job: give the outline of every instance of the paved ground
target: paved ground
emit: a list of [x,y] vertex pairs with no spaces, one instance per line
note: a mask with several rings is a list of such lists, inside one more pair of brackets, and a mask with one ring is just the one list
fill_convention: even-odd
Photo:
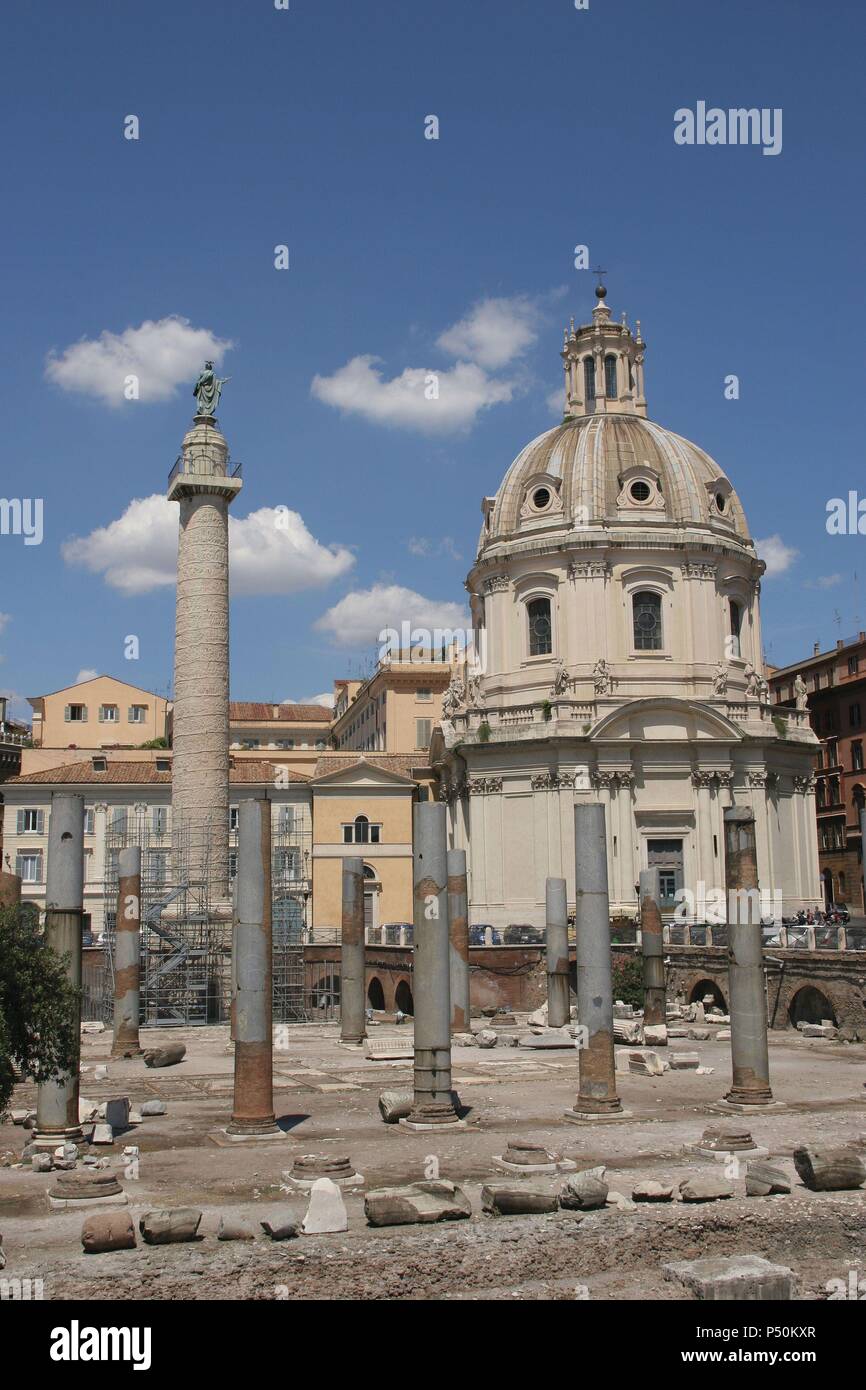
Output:
[[[109,1062],[110,1035],[84,1038],[82,1095],[95,1101],[127,1093],[134,1105],[154,1096],[167,1101],[168,1115],[146,1120],[109,1149],[136,1218],[153,1207],[195,1205],[205,1211],[198,1244],[84,1256],[79,1241],[82,1213],[49,1213],[45,1191],[54,1178],[23,1167],[0,1167],[0,1228],[8,1261],[4,1276],[43,1278],[46,1297],[207,1299],[222,1298],[681,1298],[684,1290],[662,1278],[664,1260],[751,1251],[794,1267],[806,1298],[827,1297],[826,1283],[866,1262],[866,1193],[810,1194],[796,1178],[790,1153],[800,1143],[850,1145],[866,1156],[866,1047],[771,1033],[771,1072],[775,1095],[785,1106],[751,1119],[752,1133],[794,1178],[791,1196],[746,1199],[741,1177],[733,1200],[697,1206],[677,1204],[632,1210],[498,1219],[480,1216],[480,1184],[504,1178],[491,1162],[513,1135],[535,1140],[587,1167],[604,1163],[611,1187],[629,1196],[638,1178],[678,1180],[697,1169],[719,1173],[720,1165],[687,1152],[708,1125],[722,1121],[710,1108],[730,1084],[729,1043],[677,1041],[670,1050],[698,1050],[711,1075],[621,1076],[620,1095],[633,1118],[612,1124],[570,1125],[561,1118],[577,1092],[577,1054],[570,1051],[539,1054],[511,1048],[454,1050],[454,1082],[468,1113],[469,1129],[444,1134],[414,1133],[382,1123],[376,1103],[380,1089],[409,1087],[411,1062],[373,1062],[339,1044],[335,1025],[290,1028],[288,1049],[275,1055],[276,1110],[286,1131],[284,1139],[220,1147],[208,1137],[226,1123],[231,1109],[232,1059],[223,1028],[147,1033],[147,1042],[182,1037],[189,1049],[182,1065],[153,1072],[138,1061]],[[218,1243],[214,1235],[221,1212],[243,1213],[257,1222],[279,1208],[305,1213],[305,1194],[281,1191],[281,1175],[298,1153],[347,1152],[365,1184],[347,1192],[349,1233],[287,1242]],[[438,1174],[461,1184],[473,1202],[473,1220],[444,1226],[373,1229],[363,1216],[364,1188],[420,1180],[438,1166]],[[139,1176],[125,1177],[120,1152],[125,1142],[140,1145]],[[0,1127],[0,1151],[20,1152],[26,1132],[10,1125]],[[18,1087],[13,1105],[35,1102],[34,1088]],[[92,1070],[98,1062],[108,1062],[110,1079],[95,1084]],[[375,1036],[402,1030],[385,1025],[372,1030]]]

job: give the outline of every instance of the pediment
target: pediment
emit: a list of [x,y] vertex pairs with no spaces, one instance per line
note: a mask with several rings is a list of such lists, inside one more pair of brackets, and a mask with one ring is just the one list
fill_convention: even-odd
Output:
[[633,700],[610,713],[595,726],[590,735],[590,742],[688,742],[692,743],[722,741],[728,743],[741,741],[743,736],[741,729],[718,710],[698,702],[666,697]]
[[315,777],[312,782],[314,789],[341,789],[352,790],[375,789],[414,789],[416,784],[413,779],[391,769],[378,766],[362,759],[350,766],[338,768]]

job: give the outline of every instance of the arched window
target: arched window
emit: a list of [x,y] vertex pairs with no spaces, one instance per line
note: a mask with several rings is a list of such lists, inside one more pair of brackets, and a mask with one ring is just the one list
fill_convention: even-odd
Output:
[[360,814],[354,821],[343,826],[343,843],[354,844],[380,843],[380,837],[381,825],[376,823],[371,824],[366,816]]
[[633,600],[633,618],[634,646],[636,650],[662,650],[662,619],[660,594],[650,591],[635,593]]
[[594,402],[596,395],[595,372],[595,363],[594,358],[590,356],[584,359],[585,395],[587,403]]
[[733,600],[729,600],[730,635],[730,653],[732,658],[739,658],[741,654],[741,645],[740,641],[741,631],[741,620],[742,616],[740,604]]
[[605,392],[608,399],[617,399],[618,395],[617,380],[617,358],[613,355],[607,355],[604,360],[605,380]]
[[527,604],[527,609],[529,644],[529,656],[537,656],[552,653],[552,633],[550,600],[546,598],[535,598]]
[[364,864],[363,869],[363,876],[366,881],[376,881],[376,872],[369,864]]

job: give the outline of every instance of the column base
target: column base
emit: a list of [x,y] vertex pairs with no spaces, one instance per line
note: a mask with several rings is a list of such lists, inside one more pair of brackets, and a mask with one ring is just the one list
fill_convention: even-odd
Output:
[[32,1145],[39,1151],[52,1151],[60,1145],[66,1142],[71,1142],[77,1144],[83,1144],[85,1140],[83,1128],[79,1125],[66,1127],[52,1132],[32,1130],[27,1141],[28,1145]]
[[599,1112],[574,1109],[563,1111],[563,1118],[567,1121],[573,1123],[583,1123],[587,1122],[602,1123],[609,1123],[631,1118],[634,1113],[621,1108],[617,1111],[611,1111]]
[[278,1133],[282,1133],[275,1121],[274,1115],[258,1120],[238,1120],[232,1119],[226,1127],[225,1132],[234,1137],[259,1137]]
[[275,1124],[269,1128],[262,1127],[253,1129],[247,1128],[240,1129],[231,1125],[219,1130],[211,1132],[208,1136],[211,1142],[220,1147],[226,1147],[236,1143],[263,1141],[283,1140],[288,1138],[288,1133]]
[[732,1112],[742,1114],[754,1113],[771,1108],[775,1109],[784,1108],[784,1103],[774,1099],[770,1091],[766,1098],[756,1098],[740,1099],[741,1093],[735,1093],[731,1091],[708,1108],[719,1113]]
[[452,1101],[440,1102],[415,1103],[408,1117],[399,1120],[399,1124],[407,1128],[428,1130],[446,1127],[455,1128],[460,1127],[465,1128],[465,1121],[460,1120]]

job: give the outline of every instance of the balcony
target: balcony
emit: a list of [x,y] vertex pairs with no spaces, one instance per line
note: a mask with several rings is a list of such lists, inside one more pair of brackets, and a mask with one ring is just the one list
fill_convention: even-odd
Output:
[[242,487],[242,463],[232,464],[232,460],[221,458],[218,449],[204,449],[196,451],[187,451],[179,456],[168,477],[167,496],[169,501],[202,494],[218,494],[230,501]]

